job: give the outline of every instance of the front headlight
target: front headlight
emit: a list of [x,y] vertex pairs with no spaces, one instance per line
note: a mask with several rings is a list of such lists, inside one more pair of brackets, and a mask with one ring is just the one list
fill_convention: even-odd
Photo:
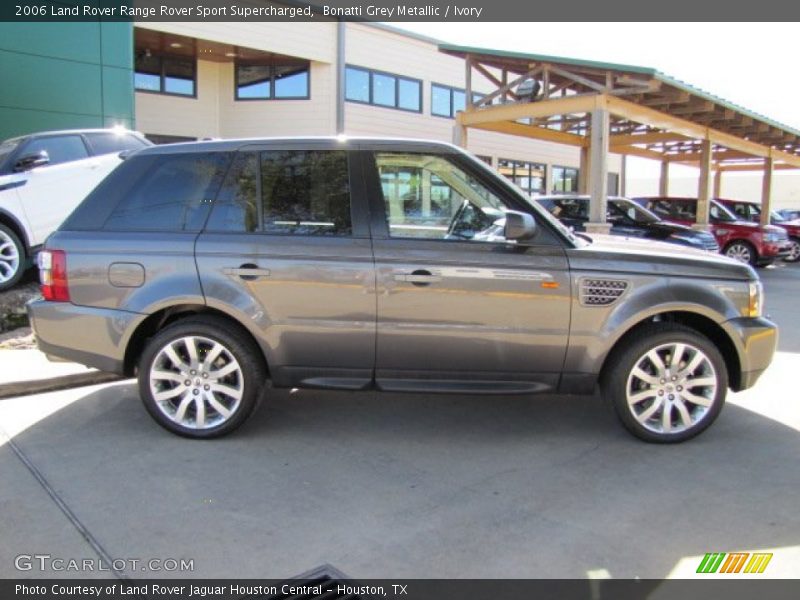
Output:
[[762,284],[760,280],[748,281],[749,289],[749,300],[746,312],[743,316],[750,317],[761,317],[763,312],[764,293]]
[[679,241],[686,244],[694,246],[703,246],[702,240],[697,237],[693,236],[688,236],[677,234],[671,234],[668,239]]

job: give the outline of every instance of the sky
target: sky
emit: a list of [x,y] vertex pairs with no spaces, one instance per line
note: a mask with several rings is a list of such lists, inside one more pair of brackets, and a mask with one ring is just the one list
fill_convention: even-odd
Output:
[[[405,23],[394,23],[390,25],[455,44],[628,64],[654,68],[666,74],[791,127],[800,130],[800,77],[795,63],[800,24],[793,23]],[[641,174],[657,167],[650,161],[635,161]]]

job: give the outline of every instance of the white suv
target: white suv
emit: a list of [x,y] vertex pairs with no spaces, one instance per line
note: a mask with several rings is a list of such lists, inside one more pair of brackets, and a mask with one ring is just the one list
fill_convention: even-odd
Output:
[[153,145],[140,134],[122,129],[98,129],[43,132],[10,139],[0,143],[0,291],[10,288],[21,278],[38,248],[95,186],[121,162],[120,152],[139,149]]

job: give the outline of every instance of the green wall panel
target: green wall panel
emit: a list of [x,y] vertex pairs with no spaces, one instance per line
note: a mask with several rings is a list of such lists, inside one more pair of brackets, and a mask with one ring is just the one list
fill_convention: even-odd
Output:
[[0,88],[0,138],[51,129],[98,127],[120,124],[134,127],[133,56],[133,27],[131,23],[90,23],[0,23],[0,71],[3,75],[3,84]]

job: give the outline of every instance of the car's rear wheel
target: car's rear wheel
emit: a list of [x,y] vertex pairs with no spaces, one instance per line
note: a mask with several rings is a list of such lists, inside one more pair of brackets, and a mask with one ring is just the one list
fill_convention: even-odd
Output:
[[752,266],[756,266],[758,259],[758,255],[754,247],[750,243],[743,241],[733,241],[725,249],[724,254],[729,257]]
[[0,223],[0,291],[9,289],[15,285],[21,278],[25,271],[26,259],[25,250],[24,246],[17,235],[11,229]]
[[611,401],[617,415],[624,427],[634,435],[648,442],[667,443],[681,442],[697,435],[707,428],[716,419],[724,403],[728,385],[728,376],[725,362],[714,344],[694,330],[674,323],[655,323],[633,332],[609,359],[609,367],[603,378],[603,392]]
[[244,423],[256,407],[265,386],[266,371],[261,353],[246,333],[223,319],[200,316],[181,320],[163,330],[151,339],[140,359],[138,377],[140,395],[147,410],[158,423],[173,433],[192,438],[212,438],[230,433]]
[[796,238],[790,238],[790,247],[788,255],[782,259],[786,262],[797,262],[800,258],[800,239]]

